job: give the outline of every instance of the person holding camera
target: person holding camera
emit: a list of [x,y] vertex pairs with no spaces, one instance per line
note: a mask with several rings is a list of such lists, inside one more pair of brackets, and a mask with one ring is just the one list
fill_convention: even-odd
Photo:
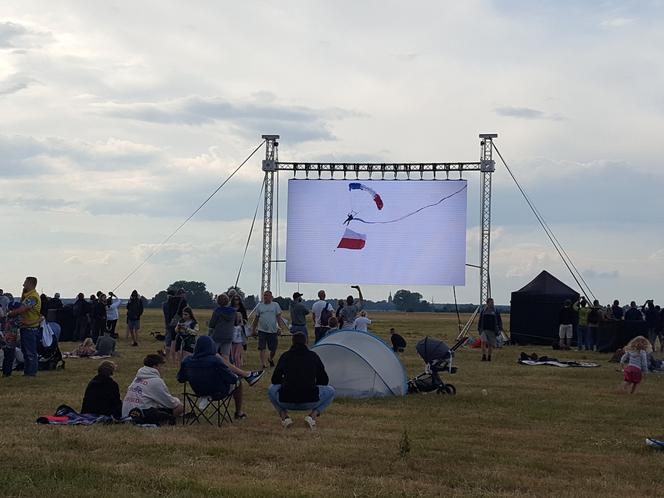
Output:
[[343,308],[341,309],[340,314],[341,323],[348,327],[352,327],[355,320],[360,311],[363,309],[364,303],[362,292],[359,285],[354,285],[350,287],[358,290],[359,299],[355,299],[350,295],[346,298],[346,302]]

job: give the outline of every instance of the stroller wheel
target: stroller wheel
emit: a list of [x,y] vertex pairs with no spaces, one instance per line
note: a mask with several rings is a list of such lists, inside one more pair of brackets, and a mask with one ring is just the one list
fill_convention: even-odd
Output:
[[456,393],[456,389],[454,385],[450,384],[446,384],[445,387],[445,392],[450,395],[455,395]]

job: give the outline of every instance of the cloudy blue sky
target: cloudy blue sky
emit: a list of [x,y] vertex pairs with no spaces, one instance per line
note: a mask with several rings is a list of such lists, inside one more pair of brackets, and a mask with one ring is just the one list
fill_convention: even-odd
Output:
[[[600,300],[664,299],[664,232],[664,177],[660,149],[664,125],[663,2],[659,1],[379,1],[121,2],[37,1],[4,1],[0,19],[0,198],[2,221],[0,287],[16,293],[25,275],[35,274],[44,292],[70,294],[113,288],[221,182],[268,132],[281,134],[281,160],[470,161],[479,159],[478,132],[499,132],[498,146]],[[224,290],[235,278],[261,183],[260,152],[185,228],[117,292],[124,296],[135,287],[148,297],[176,279],[204,280],[212,291]],[[498,302],[507,303],[510,295],[544,268],[574,283],[500,164],[495,175],[492,269],[493,292]],[[469,176],[468,263],[478,262],[478,178]],[[260,287],[260,235],[257,231],[239,284],[250,293]],[[477,302],[477,272],[470,268],[459,300]],[[425,287],[417,290],[439,302],[452,300],[451,288]],[[390,289],[371,285],[364,290],[370,298],[383,299]],[[284,295],[296,289],[283,281],[283,270],[273,287]],[[311,297],[320,285],[302,284],[299,288]],[[344,286],[327,286],[332,296],[347,294]]]

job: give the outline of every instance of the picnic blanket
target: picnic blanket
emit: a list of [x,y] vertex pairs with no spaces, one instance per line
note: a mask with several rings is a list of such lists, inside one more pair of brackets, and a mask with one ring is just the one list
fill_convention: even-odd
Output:
[[599,367],[600,365],[595,363],[582,361],[568,360],[561,360],[545,356],[538,357],[536,354],[528,355],[525,353],[521,353],[517,363],[528,366],[552,366],[562,368],[576,367],[585,368],[590,368]]
[[72,408],[67,405],[60,405],[52,416],[48,415],[38,417],[36,422],[40,424],[57,425],[83,425],[106,424],[131,422],[131,418],[127,417],[122,419],[116,419],[111,416],[101,416],[90,414],[81,414],[77,412]]
[[113,356],[109,355],[104,355],[80,356],[73,352],[67,352],[63,353],[63,358],[88,358],[97,360],[100,359],[110,358]]

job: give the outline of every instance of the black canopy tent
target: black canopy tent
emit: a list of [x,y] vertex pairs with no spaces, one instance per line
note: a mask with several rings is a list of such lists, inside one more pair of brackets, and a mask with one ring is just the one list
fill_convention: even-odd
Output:
[[562,282],[546,271],[542,271],[536,278],[519,290],[511,293],[510,332],[512,342],[519,344],[537,344],[550,345],[558,338],[559,312],[565,300],[570,299],[574,304],[579,298],[579,293]]

